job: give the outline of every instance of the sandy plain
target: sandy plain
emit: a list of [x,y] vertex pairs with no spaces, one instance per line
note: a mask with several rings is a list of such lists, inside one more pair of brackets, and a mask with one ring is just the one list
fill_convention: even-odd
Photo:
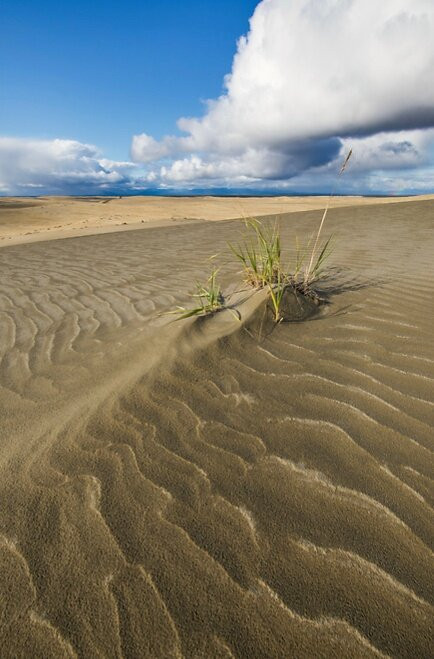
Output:
[[[224,284],[230,286],[239,277],[226,243],[238,238],[243,222],[225,219],[227,199],[212,214],[206,206],[179,210],[153,209],[151,218],[164,224],[133,230],[5,246],[0,251],[0,640],[1,657],[431,657],[433,632],[433,585],[434,265],[434,200],[415,199],[393,203],[361,204],[331,210],[326,233],[334,232],[336,244],[323,290],[330,300],[312,320],[279,325],[273,332],[257,337],[253,309],[248,332],[231,316],[170,324],[158,314],[186,301],[195,279],[205,277],[216,252]],[[316,208],[279,215],[282,237],[290,258],[296,235],[303,239],[317,227],[322,212]],[[60,226],[101,208],[139,204],[136,200],[86,201],[58,200],[47,213]],[[41,206],[1,209],[0,216],[22,230],[25,215],[43,226]],[[264,200],[264,205],[245,209],[255,215],[280,213],[280,200]],[[120,211],[116,222],[132,221],[135,211]]]
[[[118,197],[51,197],[31,198],[9,197],[0,197],[0,246],[85,235],[90,235],[142,228],[143,223],[149,226],[171,225],[193,220],[212,221],[238,218],[244,216],[269,215],[318,209],[323,208],[328,199],[322,196],[290,197],[172,197],[150,196]],[[404,201],[434,199],[434,194],[416,197],[335,197],[332,201],[333,207],[386,203],[397,203]]]

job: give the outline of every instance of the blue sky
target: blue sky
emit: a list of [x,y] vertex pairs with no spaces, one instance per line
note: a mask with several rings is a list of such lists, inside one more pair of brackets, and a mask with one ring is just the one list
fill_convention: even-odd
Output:
[[355,156],[340,191],[355,193],[401,193],[434,191],[434,4],[433,0],[382,0],[380,10],[377,0],[192,0],[63,2],[20,0],[4,0],[2,7],[2,38],[0,42],[0,194],[63,194],[215,189],[296,192],[323,192],[331,189],[341,158],[351,146]]
[[128,159],[132,134],[145,130],[158,138],[173,129],[180,115],[196,115],[202,112],[201,99],[216,97],[221,93],[223,77],[230,69],[238,37],[247,30],[249,17],[257,3],[253,0],[219,0],[215,2],[200,0],[122,1],[107,0],[63,2],[48,0],[5,0],[2,4],[2,37],[0,41],[1,78],[0,123],[2,133],[15,137],[66,138],[96,144],[114,159]]

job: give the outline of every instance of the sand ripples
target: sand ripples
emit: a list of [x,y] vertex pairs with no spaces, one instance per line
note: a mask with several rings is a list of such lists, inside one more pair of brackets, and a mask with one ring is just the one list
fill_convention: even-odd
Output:
[[[243,330],[190,350],[190,334],[177,333],[177,346],[153,325],[154,312],[178,302],[204,265],[189,258],[192,246],[215,253],[237,230],[233,223],[160,229],[2,250],[0,402],[4,405],[3,452],[9,461],[2,471],[1,495],[8,503],[0,515],[0,559],[2,563],[2,647],[37,656],[190,657],[369,657],[373,656],[430,657],[433,628],[432,555],[433,539],[433,365],[432,310],[424,306],[433,294],[431,202],[337,211],[330,222],[341,231],[335,260],[347,269],[336,273],[328,288],[342,289],[325,312],[309,322],[282,325],[260,342]],[[98,397],[81,395],[90,384],[104,392]],[[316,219],[308,215],[290,219],[299,227]],[[115,380],[122,370],[135,374],[134,382]],[[363,273],[369,286],[355,280],[355,273]],[[75,399],[76,409],[60,412]]]

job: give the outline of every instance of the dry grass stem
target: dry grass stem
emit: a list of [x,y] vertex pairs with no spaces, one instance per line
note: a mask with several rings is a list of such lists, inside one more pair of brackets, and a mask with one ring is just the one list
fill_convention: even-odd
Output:
[[[329,209],[330,203],[334,195],[334,190],[329,196],[327,202],[319,227],[315,240],[305,278],[308,285],[311,279],[311,278],[314,259],[321,232],[323,227],[326,216]],[[342,165],[338,175],[338,178],[343,174],[352,155],[352,149],[350,149]]]

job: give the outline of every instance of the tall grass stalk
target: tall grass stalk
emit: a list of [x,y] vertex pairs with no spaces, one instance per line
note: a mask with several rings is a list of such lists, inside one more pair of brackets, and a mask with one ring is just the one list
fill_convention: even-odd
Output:
[[[331,238],[330,237],[322,249],[319,257],[316,261],[314,267],[314,261],[319,240],[322,230],[329,208],[332,199],[334,195],[334,189],[329,196],[327,202],[316,236],[309,263],[308,267],[305,274],[305,284],[307,288],[311,282],[315,279],[314,273],[321,267],[321,264],[327,256],[327,251],[329,248]],[[342,165],[338,175],[338,180],[342,174],[343,174],[352,155],[352,149],[350,149]]]

